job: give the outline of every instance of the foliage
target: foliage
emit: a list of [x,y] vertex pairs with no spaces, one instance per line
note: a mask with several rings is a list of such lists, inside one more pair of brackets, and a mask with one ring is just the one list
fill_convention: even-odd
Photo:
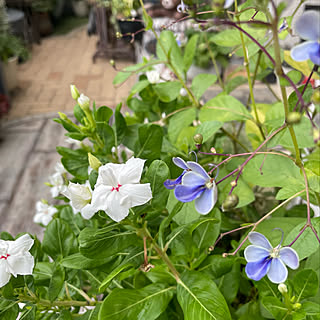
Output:
[[[162,31],[157,44],[157,56],[121,70],[114,79],[114,85],[120,85],[132,75],[140,77],[125,101],[132,113],[121,113],[121,103],[113,110],[106,106],[97,106],[72,86],[71,91],[75,103],[73,121],[62,113],[54,120],[62,125],[68,138],[73,138],[75,148],[57,147],[63,166],[57,168],[62,179],[51,180],[50,187],[61,192],[49,223],[45,229],[42,243],[35,236],[31,253],[36,263],[32,275],[12,276],[7,284],[1,288],[0,314],[3,319],[15,319],[20,311],[22,319],[186,319],[190,320],[225,319],[319,319],[319,251],[320,217],[312,217],[311,204],[319,207],[319,128],[312,120],[320,109],[317,104],[313,110],[308,109],[311,100],[316,102],[315,91],[308,82],[319,70],[315,65],[307,84],[299,86],[295,74],[285,74],[282,69],[283,53],[278,40],[279,19],[257,0],[248,0],[241,7],[235,2],[235,16],[207,18],[209,23],[224,27],[214,37],[214,43],[243,58],[250,94],[248,102],[244,103],[230,95],[240,82],[231,83],[217,75],[201,74],[188,83],[185,76],[196,56],[197,36],[192,36],[182,51],[171,31]],[[285,282],[278,286],[265,277],[256,282],[247,276],[244,254],[250,231],[266,235],[272,248],[267,258],[277,260],[281,246],[289,246],[297,252],[300,260],[298,270],[289,269]],[[215,188],[218,193],[217,203],[207,215],[201,215],[196,211],[194,201],[181,202],[164,185],[171,178],[169,186],[182,185],[196,167],[207,171],[212,180],[205,188]],[[270,104],[256,104],[253,91],[256,80],[264,78],[272,66],[280,80],[281,100]],[[124,194],[114,196],[132,183],[132,195],[138,194],[135,188],[145,188],[152,191],[152,199],[133,205]],[[143,166],[131,171],[127,175],[139,176],[137,181],[120,183],[132,155],[143,160]],[[163,63],[173,78],[165,81],[151,81],[147,73]],[[95,209],[90,220],[85,211],[104,197],[107,204],[112,191],[114,199],[105,210]],[[201,100],[217,79],[222,92],[203,104]],[[128,216],[118,222],[112,220],[115,205]],[[152,21],[143,8],[146,27],[154,33]],[[271,30],[274,39],[265,46],[265,34]],[[10,234],[2,232],[0,236],[4,241],[14,240]],[[104,180],[114,180],[113,185],[106,188]],[[291,201],[299,196],[302,204],[296,205]],[[285,86],[294,87],[289,97]],[[9,258],[1,252],[0,260]],[[223,1],[213,1],[219,7]]]

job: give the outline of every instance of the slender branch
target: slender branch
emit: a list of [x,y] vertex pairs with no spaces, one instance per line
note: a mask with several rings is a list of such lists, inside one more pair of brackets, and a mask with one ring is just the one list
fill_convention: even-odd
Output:
[[219,129],[225,134],[232,140],[240,145],[245,151],[249,152],[249,150],[237,137],[230,133],[222,127]]

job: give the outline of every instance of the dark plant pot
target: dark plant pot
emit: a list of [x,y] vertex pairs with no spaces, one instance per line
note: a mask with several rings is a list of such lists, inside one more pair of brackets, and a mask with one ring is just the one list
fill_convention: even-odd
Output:
[[[144,26],[141,22],[137,21],[123,21],[119,20],[117,21],[120,29],[121,34],[126,34],[130,33],[132,34],[144,28]],[[141,41],[142,40],[143,32],[139,32],[135,37],[135,40]],[[129,34],[129,36],[124,36],[123,39],[129,42],[133,39],[132,38]]]
[[49,16],[48,12],[35,12],[33,13],[38,29],[39,33],[41,36],[45,36],[49,35],[53,33],[53,25],[51,21],[50,14]]

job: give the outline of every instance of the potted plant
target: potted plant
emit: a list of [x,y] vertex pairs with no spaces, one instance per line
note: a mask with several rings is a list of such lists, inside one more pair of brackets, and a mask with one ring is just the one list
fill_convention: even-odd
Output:
[[51,34],[53,31],[53,27],[49,13],[53,9],[54,1],[52,0],[35,0],[33,1],[32,2],[32,13],[37,21],[39,33],[43,36]]
[[18,58],[24,60],[28,57],[28,52],[22,43],[20,39],[12,35],[7,33],[2,33],[4,34],[0,34],[0,58],[3,63],[3,67],[4,77],[6,84],[7,88],[9,91],[13,89],[17,86],[17,66]]

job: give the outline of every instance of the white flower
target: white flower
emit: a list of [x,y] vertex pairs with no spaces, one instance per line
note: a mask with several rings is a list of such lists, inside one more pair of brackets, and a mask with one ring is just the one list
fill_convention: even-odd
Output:
[[158,71],[154,70],[150,70],[152,71],[147,71],[146,74],[148,81],[152,84],[154,84],[159,83],[160,79],[160,75]]
[[49,177],[49,181],[52,186],[50,190],[51,194],[53,198],[57,197],[59,194],[59,193],[63,192],[66,188],[63,177],[62,178],[61,174],[56,172],[57,173],[55,173]]
[[[95,211],[104,210],[110,218],[117,222],[123,220],[129,213],[129,208],[144,204],[152,198],[152,194],[150,184],[139,184],[145,160],[137,158],[131,158],[124,164],[119,164],[109,163],[100,167],[97,182],[93,191],[91,204]],[[94,214],[88,214],[85,218],[90,219]]]
[[15,278],[18,275],[31,275],[34,267],[34,259],[32,255],[28,252],[33,245],[34,241],[27,233],[14,241],[8,241],[0,240],[0,287],[2,287],[8,283],[12,274]]
[[78,97],[77,101],[79,105],[82,109],[88,109],[90,105],[90,99],[86,96],[83,94],[81,94],[79,98]]
[[58,174],[63,175],[64,173],[68,173],[67,172],[62,163],[61,162],[57,162],[55,166],[55,169],[56,173],[60,173]]
[[55,207],[51,206],[40,201],[39,200],[36,204],[36,213],[33,220],[34,222],[39,224],[40,223],[44,225],[45,226],[47,226],[52,219],[53,215],[58,211]]
[[82,141],[81,141],[74,139],[73,139],[69,137],[68,136],[65,140],[66,143],[71,144],[75,144],[76,147],[79,148],[81,147]]
[[90,204],[92,198],[92,194],[89,182],[87,181],[85,185],[76,184],[71,182],[69,184],[65,191],[62,193],[70,200],[70,204],[75,214],[76,213],[80,211],[84,218],[85,218],[89,215],[93,216],[96,211],[95,210]]

